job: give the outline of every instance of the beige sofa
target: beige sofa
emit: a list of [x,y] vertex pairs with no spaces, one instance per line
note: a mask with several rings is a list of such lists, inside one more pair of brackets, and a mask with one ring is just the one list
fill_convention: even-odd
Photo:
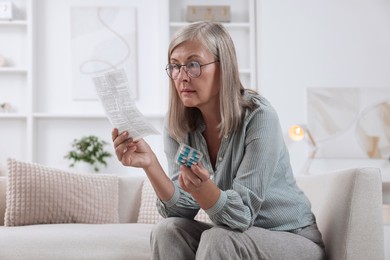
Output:
[[[137,223],[138,215],[141,203],[141,197],[144,177],[119,176],[119,224],[56,224],[32,225],[13,227],[5,227],[2,221],[5,209],[6,177],[0,177],[0,236],[0,259],[73,259],[111,259],[150,259],[149,237],[153,224],[143,224]],[[297,177],[298,184],[304,191],[312,202],[313,209],[317,217],[319,227],[323,234],[329,259],[341,260],[345,259],[356,260],[362,259],[383,260],[384,256],[383,236],[381,179],[379,170],[374,168],[363,168],[343,170],[326,174]]]

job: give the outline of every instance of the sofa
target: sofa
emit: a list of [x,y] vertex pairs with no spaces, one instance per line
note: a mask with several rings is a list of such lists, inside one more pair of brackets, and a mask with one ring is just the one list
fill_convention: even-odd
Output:
[[[160,219],[154,207],[155,196],[150,184],[144,176],[118,175],[118,222],[101,224],[81,223],[63,223],[4,226],[4,220],[6,216],[6,193],[11,194],[8,185],[10,176],[0,176],[0,259],[94,259],[111,259],[150,259],[149,237],[154,224]],[[384,260],[382,212],[381,174],[377,168],[360,168],[358,169],[347,169],[320,175],[297,175],[297,182],[312,202],[313,211],[316,215],[319,228],[322,232],[327,251],[328,259],[343,260],[375,259]]]

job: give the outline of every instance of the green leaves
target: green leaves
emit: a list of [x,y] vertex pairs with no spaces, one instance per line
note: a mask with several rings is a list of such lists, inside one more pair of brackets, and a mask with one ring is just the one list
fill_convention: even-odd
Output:
[[101,165],[107,166],[106,159],[112,156],[111,153],[104,150],[104,146],[108,144],[106,141],[102,140],[99,137],[93,135],[87,136],[78,139],[74,139],[71,145],[73,149],[67,153],[64,157],[72,162],[68,165],[73,168],[77,162],[84,162],[89,164],[93,167],[95,172],[98,172]]

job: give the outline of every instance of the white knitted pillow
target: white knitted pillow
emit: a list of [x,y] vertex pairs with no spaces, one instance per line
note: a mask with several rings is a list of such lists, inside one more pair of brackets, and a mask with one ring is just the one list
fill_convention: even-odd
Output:
[[12,159],[8,159],[8,174],[6,203],[5,226],[12,226],[57,223],[89,223],[93,224],[108,223],[119,223],[118,208],[118,191],[119,181],[117,176],[98,174],[81,174],[69,172],[47,167],[34,163],[30,163],[19,161]]
[[157,197],[153,188],[149,180],[150,179],[145,179],[143,183],[141,197],[141,201],[139,213],[137,223],[152,224],[154,224],[158,222],[158,221],[162,219],[162,217],[158,212],[156,205],[156,201]]
[[[141,203],[137,223],[154,224],[161,220],[162,216],[158,212],[156,205],[156,201],[157,197],[153,188],[149,180],[150,179],[145,179],[143,184],[141,198]],[[204,222],[208,223],[212,223],[207,214],[203,209],[200,209],[197,215],[195,216],[195,220]]]

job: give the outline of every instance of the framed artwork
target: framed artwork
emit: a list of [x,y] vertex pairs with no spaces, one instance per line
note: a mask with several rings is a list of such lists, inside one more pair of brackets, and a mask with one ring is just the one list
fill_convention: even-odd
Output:
[[93,77],[100,75],[113,70],[122,69],[125,71],[129,80],[132,93],[137,97],[137,56],[136,9],[133,7],[124,7],[120,6],[112,7],[95,7],[71,7],[71,44],[72,74],[73,100],[98,100],[93,81]]
[[307,95],[308,127],[317,145],[317,157],[330,158],[365,158],[390,159],[390,88],[308,88]]

